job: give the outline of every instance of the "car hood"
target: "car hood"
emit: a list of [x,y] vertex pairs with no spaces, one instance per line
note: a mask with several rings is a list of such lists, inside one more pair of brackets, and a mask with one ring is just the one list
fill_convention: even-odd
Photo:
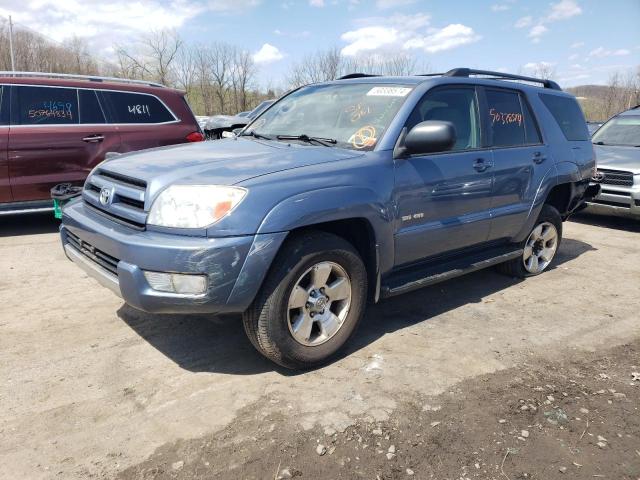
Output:
[[228,128],[234,125],[239,125],[243,126],[247,124],[251,121],[249,118],[240,116],[217,115],[209,118],[206,122],[204,128],[208,130],[220,128]]
[[605,145],[594,145],[598,167],[611,169],[631,171],[635,174],[640,174],[640,147],[613,146]]
[[238,137],[230,139],[170,146],[136,152],[119,156],[100,164],[99,169],[116,173],[131,178],[143,180],[147,183],[149,193],[152,198],[161,190],[172,184],[193,184],[234,185],[255,177],[290,169],[340,160],[362,155],[362,153],[333,147],[291,144],[274,141],[263,141],[247,138]]

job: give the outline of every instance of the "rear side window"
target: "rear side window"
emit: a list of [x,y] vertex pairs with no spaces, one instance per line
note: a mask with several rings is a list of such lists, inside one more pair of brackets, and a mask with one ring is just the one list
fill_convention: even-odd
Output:
[[59,125],[78,124],[79,120],[78,113],[78,103],[77,90],[69,88],[25,86],[16,86],[16,111],[13,115],[15,124],[24,125]]
[[572,98],[554,95],[544,94],[540,94],[541,99],[556,121],[568,141],[586,141],[591,140],[583,113],[576,100]]
[[525,98],[521,94],[520,98],[524,116],[525,128],[526,140],[528,144],[541,144],[542,141],[539,129],[535,118]]
[[170,122],[176,120],[174,116],[162,102],[156,96],[136,93],[107,91],[98,91],[103,104],[108,106],[112,123],[136,124],[163,123]]
[[79,92],[79,101],[80,123],[85,124],[102,124],[106,123],[105,115],[99,102],[95,90],[80,90]]

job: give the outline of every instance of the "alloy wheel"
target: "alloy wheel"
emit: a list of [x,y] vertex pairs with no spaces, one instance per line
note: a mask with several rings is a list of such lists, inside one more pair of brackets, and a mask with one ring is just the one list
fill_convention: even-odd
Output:
[[534,274],[540,273],[547,268],[553,259],[557,250],[559,236],[556,228],[551,222],[543,222],[535,227],[529,236],[525,244],[523,258],[523,263],[527,272]]
[[335,262],[324,261],[316,264],[305,271],[295,283],[290,295],[288,305],[288,325],[293,338],[299,343],[306,346],[316,346],[324,343],[336,335],[342,326],[348,314],[351,303],[352,293],[351,281],[345,270]]

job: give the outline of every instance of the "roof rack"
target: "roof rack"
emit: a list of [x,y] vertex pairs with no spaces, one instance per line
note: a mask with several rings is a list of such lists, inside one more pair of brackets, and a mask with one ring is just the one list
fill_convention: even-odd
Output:
[[519,80],[529,82],[542,84],[546,88],[557,90],[562,90],[560,86],[555,81],[551,80],[525,76],[493,71],[471,69],[467,68],[455,68],[444,73],[443,76],[454,77],[468,77],[472,75],[480,75],[489,76],[489,79],[504,80]]
[[378,75],[374,74],[356,73],[351,73],[346,75],[345,75],[338,78],[337,80],[343,80],[356,78],[377,77],[381,75]]
[[24,72],[0,71],[0,77],[32,77],[53,78],[85,80],[96,82],[102,82],[104,81],[145,85],[164,88],[169,88],[162,84],[145,80],[141,80],[125,79],[116,77],[94,76],[86,75],[66,74],[42,72]]

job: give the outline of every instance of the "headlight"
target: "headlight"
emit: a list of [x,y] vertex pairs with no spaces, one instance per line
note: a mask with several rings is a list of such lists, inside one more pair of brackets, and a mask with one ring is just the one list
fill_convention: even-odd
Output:
[[180,228],[203,228],[216,222],[232,211],[242,200],[246,194],[247,190],[243,188],[226,186],[204,185],[173,185],[162,191],[152,204],[147,223],[153,225]]

